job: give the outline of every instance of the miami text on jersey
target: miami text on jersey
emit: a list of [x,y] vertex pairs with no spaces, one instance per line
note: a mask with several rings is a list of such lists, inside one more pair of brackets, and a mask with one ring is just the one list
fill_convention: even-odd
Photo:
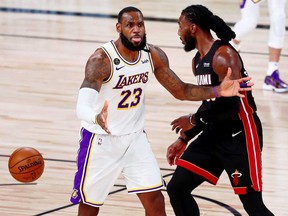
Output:
[[211,74],[200,74],[202,75],[197,75],[196,77],[198,85],[210,85],[212,84],[211,79]]

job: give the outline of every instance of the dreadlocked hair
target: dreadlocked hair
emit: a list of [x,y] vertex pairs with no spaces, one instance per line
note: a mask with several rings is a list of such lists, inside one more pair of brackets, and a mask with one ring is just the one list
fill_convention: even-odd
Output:
[[211,28],[215,33],[216,33],[217,37],[224,41],[230,41],[230,40],[235,38],[236,35],[234,31],[225,23],[223,19],[222,19],[218,16],[213,14],[209,9],[202,5],[191,5],[186,8],[182,11],[181,15],[185,16],[186,19],[192,23],[194,23],[200,27],[203,31],[209,32]]

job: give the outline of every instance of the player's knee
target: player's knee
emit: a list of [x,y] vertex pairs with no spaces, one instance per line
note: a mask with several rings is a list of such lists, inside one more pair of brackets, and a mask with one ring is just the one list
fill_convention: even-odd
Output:
[[175,187],[176,185],[171,181],[170,181],[167,186],[166,188],[167,190],[167,194],[170,196],[168,197],[173,197],[174,191],[175,191]]
[[167,192],[170,198],[170,200],[177,197],[181,196],[181,195],[183,192],[184,191],[182,187],[184,186],[185,188],[185,185],[178,182],[178,183],[172,179],[168,184],[167,187]]
[[158,206],[159,209],[160,206],[164,208],[165,203],[163,194],[161,192],[161,194],[157,196],[154,200],[155,205]]
[[78,208],[78,216],[97,216],[99,212],[99,208],[97,207],[93,207],[89,205],[85,204],[82,202],[80,202]]
[[164,216],[166,215],[165,210],[165,202],[164,197],[162,193],[158,193],[151,197],[150,198],[149,205],[144,206],[145,210],[148,216],[149,215],[154,216],[154,215],[161,216],[163,215]]
[[249,20],[245,19],[245,21],[243,23],[243,28],[246,28],[248,32],[252,31],[253,30],[257,27],[258,20],[257,19],[253,20]]

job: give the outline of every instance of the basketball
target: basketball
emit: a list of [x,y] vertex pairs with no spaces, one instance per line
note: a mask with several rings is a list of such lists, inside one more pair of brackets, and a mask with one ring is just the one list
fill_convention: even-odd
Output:
[[42,174],[44,170],[44,159],[40,153],[36,149],[29,147],[23,147],[16,149],[11,155],[8,164],[9,171],[13,178],[20,182],[32,182],[38,179]]

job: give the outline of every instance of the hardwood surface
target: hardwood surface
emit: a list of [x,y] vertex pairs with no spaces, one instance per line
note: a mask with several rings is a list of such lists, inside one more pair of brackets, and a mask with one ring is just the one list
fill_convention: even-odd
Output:
[[[191,71],[191,59],[195,53],[185,53],[177,34],[178,22],[169,22],[177,19],[182,10],[192,2],[167,0],[152,1],[126,0],[122,1],[110,0],[101,1],[75,0],[66,1],[62,0],[0,0],[0,168],[0,216],[46,215],[61,216],[77,215],[77,206],[73,206],[69,202],[76,165],[75,160],[78,147],[78,132],[80,124],[75,115],[75,106],[78,90],[83,78],[86,60],[97,47],[107,41],[118,37],[115,28],[116,19],[108,16],[91,16],[94,14],[115,15],[125,6],[132,5],[139,7],[147,18],[164,18],[160,21],[145,21],[148,41],[159,46],[169,55],[171,66],[184,81],[196,83]],[[264,27],[269,24],[265,1],[261,8],[261,23],[264,28],[258,28],[243,40],[241,52],[245,65],[255,84],[253,88],[254,96],[258,106],[258,113],[262,120],[264,132],[263,166],[264,198],[266,205],[278,216],[288,215],[287,211],[288,189],[288,144],[288,94],[279,94],[261,89],[266,70],[268,57],[267,48],[268,29]],[[165,160],[166,149],[178,136],[171,131],[170,123],[175,117],[195,111],[201,102],[176,101],[153,77],[147,92],[146,130],[153,149],[161,168],[164,179],[168,182],[175,167],[170,167]],[[193,192],[201,209],[202,216],[246,215],[239,200],[231,188],[225,172],[216,187],[205,183]],[[45,170],[40,179],[31,184],[22,184],[17,182],[10,176],[7,166],[9,156],[17,147],[30,146],[39,150],[45,158]],[[136,196],[127,194],[122,177],[120,176],[102,208],[99,215],[132,216],[144,215],[144,211]],[[205,5],[228,23],[233,23],[239,19],[238,1],[212,0],[192,1]],[[281,77],[288,82],[288,46],[286,42],[281,59]],[[167,215],[172,216],[173,212],[165,191]],[[79,16],[74,12],[83,13]]]

